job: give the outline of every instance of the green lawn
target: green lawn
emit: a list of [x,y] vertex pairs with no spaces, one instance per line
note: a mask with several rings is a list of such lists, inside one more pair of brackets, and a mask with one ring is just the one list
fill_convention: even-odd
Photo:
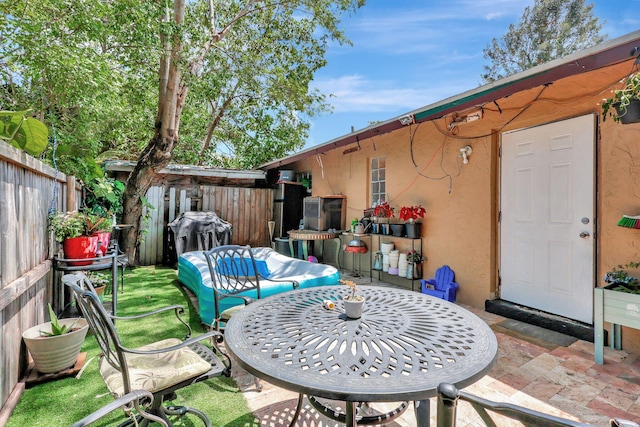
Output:
[[[7,427],[43,426],[50,427],[66,427],[113,400],[99,374],[97,359],[99,349],[93,336],[89,333],[81,350],[88,353],[86,368],[79,379],[72,377],[37,385],[25,391],[8,422]],[[172,304],[181,304],[187,308],[188,319],[195,335],[203,333],[204,329],[195,310],[177,280],[175,270],[161,267],[141,267],[126,271],[125,282],[125,293],[118,293],[118,315],[125,316],[147,312]],[[224,376],[193,385],[179,390],[174,404],[185,404],[196,408],[206,413],[215,427],[230,426],[255,426],[260,425],[248,408],[241,393],[233,380]],[[168,337],[184,337],[185,329],[170,311],[167,316],[152,316],[153,320],[118,322],[117,327],[126,347],[134,347]],[[93,425],[100,426],[115,425],[124,420],[124,413],[119,410]],[[202,426],[201,422],[188,420],[180,425],[189,426]]]

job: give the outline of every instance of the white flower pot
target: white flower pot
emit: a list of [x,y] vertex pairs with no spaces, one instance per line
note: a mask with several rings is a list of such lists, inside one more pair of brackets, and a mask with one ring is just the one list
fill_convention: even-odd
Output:
[[75,323],[74,328],[79,328],[72,332],[56,336],[42,336],[40,331],[51,332],[51,322],[47,322],[30,328],[23,332],[22,336],[35,364],[35,368],[42,373],[53,373],[61,371],[74,365],[78,357],[89,327],[85,319],[79,318],[72,318],[70,319],[60,319],[59,323],[70,327]]
[[345,313],[348,318],[356,319],[360,318],[362,314],[364,301],[364,297],[360,296],[356,296],[356,300],[350,300],[348,296],[343,299]]

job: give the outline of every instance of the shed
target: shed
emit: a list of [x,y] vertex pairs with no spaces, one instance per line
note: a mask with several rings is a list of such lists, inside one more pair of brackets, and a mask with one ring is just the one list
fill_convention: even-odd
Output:
[[[273,209],[274,189],[267,186],[267,172],[260,170],[237,170],[181,165],[170,165],[159,172],[156,180],[146,194],[148,202],[156,208],[150,211],[148,223],[142,228],[148,231],[137,252],[139,265],[171,264],[174,258],[169,236],[168,224],[176,219],[181,213],[207,211],[214,212],[219,218],[233,225],[232,244],[263,246],[270,246],[268,223],[272,218]],[[124,182],[135,166],[135,162],[123,161],[106,161],[105,166],[110,175]]]

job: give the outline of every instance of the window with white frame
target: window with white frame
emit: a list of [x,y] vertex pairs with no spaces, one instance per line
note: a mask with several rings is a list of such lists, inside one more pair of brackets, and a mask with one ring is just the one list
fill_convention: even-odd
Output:
[[385,201],[386,188],[385,179],[386,175],[385,170],[385,158],[383,155],[382,157],[371,158],[371,205],[376,205]]

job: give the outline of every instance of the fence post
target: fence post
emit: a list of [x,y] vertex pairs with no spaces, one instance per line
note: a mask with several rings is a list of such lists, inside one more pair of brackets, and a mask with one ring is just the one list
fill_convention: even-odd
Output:
[[67,175],[66,194],[66,211],[76,211],[75,193],[76,183],[76,179],[74,175]]

